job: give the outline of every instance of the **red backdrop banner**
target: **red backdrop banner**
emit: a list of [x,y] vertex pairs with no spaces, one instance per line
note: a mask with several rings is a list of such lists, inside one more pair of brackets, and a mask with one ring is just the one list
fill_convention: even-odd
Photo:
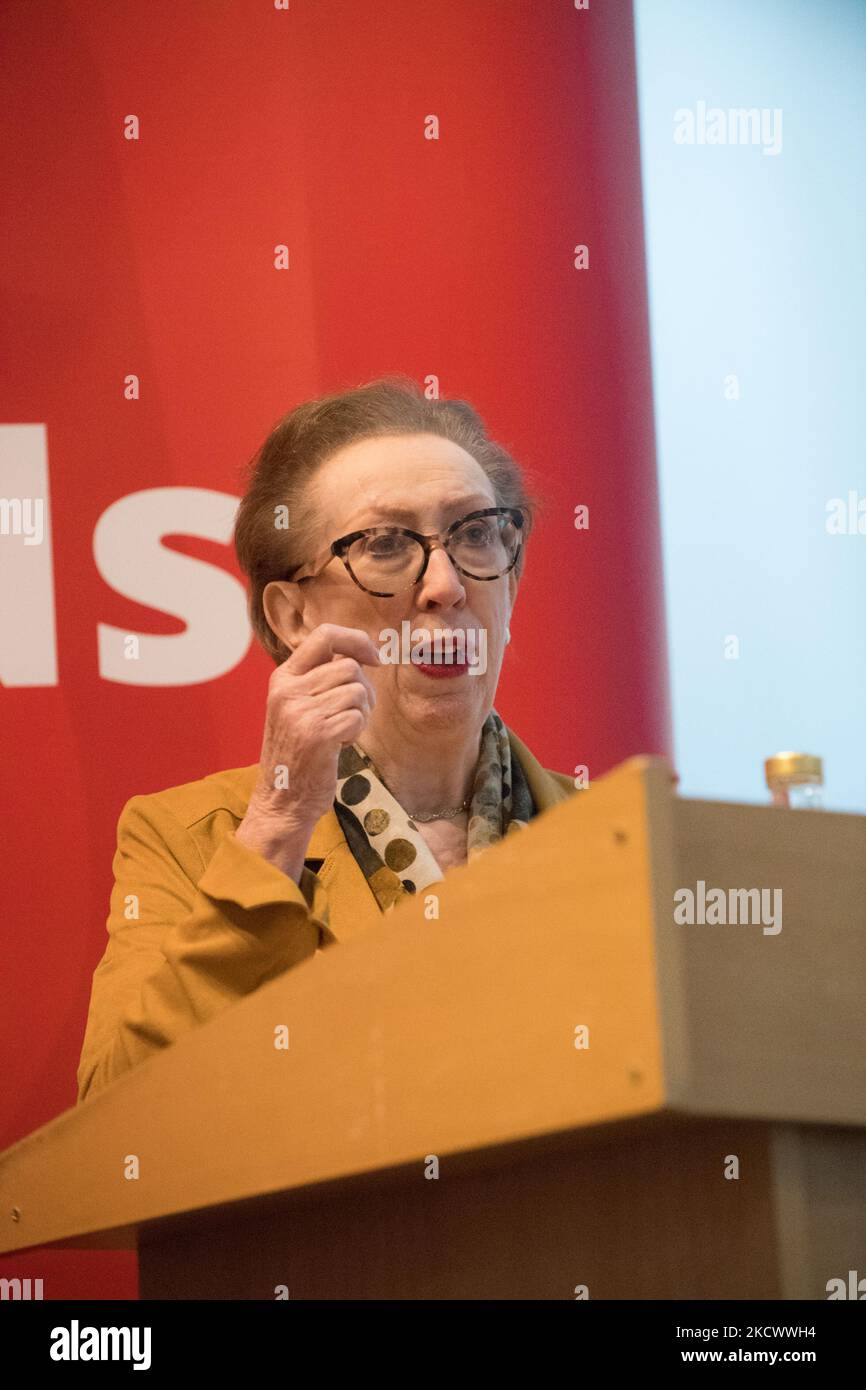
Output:
[[[593,777],[635,752],[670,752],[631,7],[627,0],[576,8],[569,0],[442,0],[435,6],[349,0],[89,0],[88,4],[10,0],[2,7],[5,357],[0,424],[0,495],[7,503],[0,545],[0,700],[3,735],[4,1102],[0,1144],[7,1145],[71,1105],[93,970],[103,951],[117,817],[126,799],[258,758],[269,660],[252,644],[229,536],[243,467],[277,419],[299,401],[398,370],[442,395],[466,397],[543,487],[547,505],[531,540],[496,707],[545,764],[566,772],[585,764]],[[43,1277],[45,1297],[135,1297],[134,1256],[39,1251],[0,1260],[0,1274]],[[139,634],[152,660],[125,661],[124,634]],[[589,528],[574,526],[580,506],[588,508]]]

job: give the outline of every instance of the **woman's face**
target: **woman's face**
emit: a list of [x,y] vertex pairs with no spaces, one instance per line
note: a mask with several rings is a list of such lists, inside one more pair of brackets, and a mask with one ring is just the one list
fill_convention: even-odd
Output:
[[[458,723],[478,731],[493,706],[505,645],[505,634],[518,587],[514,571],[491,581],[474,580],[458,573],[444,549],[434,548],[423,576],[415,586],[386,599],[364,592],[351,578],[341,560],[334,558],[318,576],[299,586],[279,585],[286,602],[268,593],[268,615],[280,638],[291,648],[323,621],[363,629],[383,653],[388,630],[400,635],[407,620],[410,634],[418,630],[464,632],[470,660],[475,659],[482,673],[441,677],[428,674],[414,661],[407,659],[364,670],[376,686],[377,702],[369,722],[387,736],[402,727],[455,729]],[[475,510],[498,505],[491,484],[478,462],[456,443],[427,434],[361,440],[344,448],[322,463],[313,483],[320,528],[310,544],[307,562],[340,536],[369,525],[401,525],[425,534],[444,532],[452,522]]]

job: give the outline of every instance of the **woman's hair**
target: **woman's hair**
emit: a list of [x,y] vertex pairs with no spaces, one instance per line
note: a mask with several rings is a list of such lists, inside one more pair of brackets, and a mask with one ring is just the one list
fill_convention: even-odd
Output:
[[[477,461],[491,482],[497,505],[518,507],[525,513],[524,538],[528,538],[540,501],[527,492],[522,471],[503,446],[489,438],[483,420],[466,400],[427,399],[417,382],[405,375],[392,374],[351,390],[307,401],[294,408],[278,422],[246,468],[247,486],[237,514],[233,538],[240,566],[250,581],[249,614],[255,634],[278,665],[289,656],[288,649],[273,632],[264,613],[262,598],[265,586],[310,561],[318,521],[312,479],[321,463],[346,445],[362,439],[409,434],[434,434],[458,444]],[[523,567],[525,548],[514,567],[518,579]],[[277,516],[288,517],[288,526],[277,525]]]

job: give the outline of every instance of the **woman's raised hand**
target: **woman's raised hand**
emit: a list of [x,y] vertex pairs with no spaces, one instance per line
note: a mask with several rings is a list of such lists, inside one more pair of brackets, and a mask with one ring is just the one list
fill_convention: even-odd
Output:
[[301,873],[304,854],[316,822],[331,808],[335,795],[340,749],[358,739],[376,702],[375,689],[362,666],[380,664],[378,651],[369,635],[361,630],[324,622],[311,632],[270,676],[259,775],[246,813],[235,834],[237,840],[255,850],[297,880]]

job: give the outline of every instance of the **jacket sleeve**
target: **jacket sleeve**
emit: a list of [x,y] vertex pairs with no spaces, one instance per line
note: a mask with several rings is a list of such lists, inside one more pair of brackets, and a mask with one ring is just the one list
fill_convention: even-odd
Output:
[[226,834],[202,872],[202,856],[189,830],[153,796],[136,796],[128,802],[119,818],[106,952],[94,971],[89,1012],[77,1075],[79,1103],[189,1030],[334,941],[327,927],[327,896],[319,879],[304,866],[300,885],[236,839],[233,832]]

